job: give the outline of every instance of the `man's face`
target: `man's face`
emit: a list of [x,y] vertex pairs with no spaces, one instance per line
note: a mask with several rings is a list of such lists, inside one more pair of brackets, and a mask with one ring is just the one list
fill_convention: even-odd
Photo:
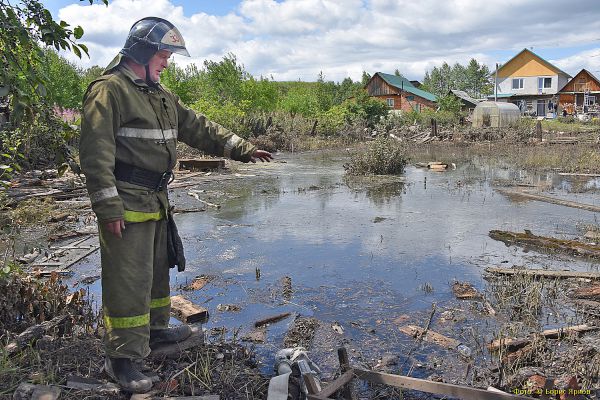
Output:
[[164,68],[168,67],[168,60],[172,54],[172,52],[165,50],[161,50],[155,54],[150,60],[148,64],[150,76],[150,78],[154,83],[159,81],[160,74]]

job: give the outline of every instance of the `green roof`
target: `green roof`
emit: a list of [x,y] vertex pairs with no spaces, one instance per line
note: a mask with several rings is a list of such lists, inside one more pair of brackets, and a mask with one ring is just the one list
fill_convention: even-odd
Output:
[[433,94],[428,92],[417,88],[407,79],[402,76],[393,75],[380,72],[376,72],[375,75],[379,75],[382,79],[390,85],[402,90],[409,92],[413,94],[431,101],[436,102],[438,97]]

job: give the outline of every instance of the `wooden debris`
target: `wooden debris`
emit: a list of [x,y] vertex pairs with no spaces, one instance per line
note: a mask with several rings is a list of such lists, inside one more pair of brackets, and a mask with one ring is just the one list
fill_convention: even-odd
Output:
[[241,307],[239,305],[231,304],[219,304],[217,305],[217,309],[218,311],[233,312],[237,312],[241,311]]
[[192,333],[190,337],[182,342],[164,344],[153,346],[149,357],[154,358],[179,358],[184,350],[204,345],[204,335],[202,329],[198,327],[192,327]]
[[462,343],[455,339],[447,337],[434,331],[428,330],[427,331],[423,328],[413,325],[407,325],[399,328],[400,332],[404,333],[407,335],[417,338],[422,338],[425,342],[433,343],[442,347],[450,349],[455,349]]
[[596,206],[588,204],[580,203],[559,199],[554,197],[536,194],[524,191],[518,191],[501,188],[497,188],[496,190],[501,193],[508,196],[512,196],[524,198],[532,200],[540,201],[575,208],[582,209],[595,212],[600,212],[600,206]]
[[493,239],[501,241],[508,245],[518,245],[524,247],[531,247],[556,252],[563,252],[574,256],[590,258],[596,258],[600,259],[600,246],[591,244],[584,243],[574,240],[567,240],[541,236],[537,236],[526,230],[524,233],[520,233],[496,230],[491,230],[488,235]]
[[289,312],[288,312],[276,315],[259,320],[255,322],[254,326],[258,328],[259,327],[268,324],[278,322],[290,316],[292,314]]
[[572,297],[574,297],[580,299],[590,299],[599,298],[600,296],[600,284],[596,284],[590,286],[582,287],[577,289],[572,292]]
[[68,316],[63,314],[62,316],[58,316],[49,321],[46,321],[28,328],[20,334],[3,348],[8,355],[13,355],[29,345],[39,339],[51,330],[56,328],[65,321],[67,320]]
[[183,287],[184,290],[198,290],[202,289],[205,285],[211,282],[211,281],[216,278],[214,276],[204,275],[200,275],[193,279],[193,281],[188,285]]
[[484,270],[489,273],[503,275],[524,275],[551,278],[577,278],[596,279],[600,279],[600,273],[594,272],[561,271],[557,271],[538,269],[503,268],[493,267],[488,267]]
[[337,322],[331,325],[332,328],[336,333],[341,335],[344,334],[344,328]]
[[179,159],[179,170],[190,170],[194,171],[212,169],[216,169],[225,168],[225,159],[216,158],[218,159]]
[[481,299],[483,296],[473,287],[471,283],[465,282],[454,282],[452,286],[452,290],[454,294],[457,299],[471,300],[476,299]]
[[[550,339],[558,339],[570,334],[577,334],[594,330],[600,329],[600,327],[584,325],[571,326],[562,328],[545,330],[539,333],[535,333],[534,336],[541,336]],[[503,338],[494,340],[489,344],[487,346],[490,351],[496,351],[503,347],[509,350],[515,350],[525,346],[531,342],[534,338]]]
[[264,327],[259,327],[261,328],[255,329],[247,334],[241,339],[246,342],[259,343],[264,343],[266,338],[266,328]]
[[205,308],[193,303],[182,296],[171,296],[171,312],[176,318],[185,323],[207,322],[209,315],[208,310]]

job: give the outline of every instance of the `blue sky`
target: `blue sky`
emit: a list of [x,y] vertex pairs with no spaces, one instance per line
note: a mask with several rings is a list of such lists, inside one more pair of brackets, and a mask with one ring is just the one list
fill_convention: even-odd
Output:
[[88,1],[66,0],[45,0],[44,4],[55,17],[84,28],[85,34],[82,40],[90,49],[90,59],[72,60],[83,67],[107,64],[120,49],[133,22],[142,17],[152,15],[168,19],[178,27],[184,36],[191,58],[175,56],[174,61],[182,66],[192,62],[201,65],[206,59],[217,60],[232,52],[253,76],[268,76],[278,80],[315,80],[321,70],[327,79],[339,81],[347,77],[358,80],[364,70],[371,74],[378,71],[392,73],[396,68],[410,79],[422,79],[425,72],[444,62],[466,64],[472,57],[492,68],[498,62],[505,62],[524,48],[528,48],[572,75],[584,67],[600,76],[600,8],[598,0],[570,0],[568,4],[547,0],[419,0],[263,0],[110,0],[108,7],[98,4],[90,6]]

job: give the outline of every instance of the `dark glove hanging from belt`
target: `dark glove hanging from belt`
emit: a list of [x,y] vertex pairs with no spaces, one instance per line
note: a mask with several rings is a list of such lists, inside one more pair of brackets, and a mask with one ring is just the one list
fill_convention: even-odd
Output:
[[185,269],[186,262],[183,245],[173,218],[173,207],[170,206],[167,217],[167,247],[168,261],[170,268],[177,266],[179,272],[183,272]]

